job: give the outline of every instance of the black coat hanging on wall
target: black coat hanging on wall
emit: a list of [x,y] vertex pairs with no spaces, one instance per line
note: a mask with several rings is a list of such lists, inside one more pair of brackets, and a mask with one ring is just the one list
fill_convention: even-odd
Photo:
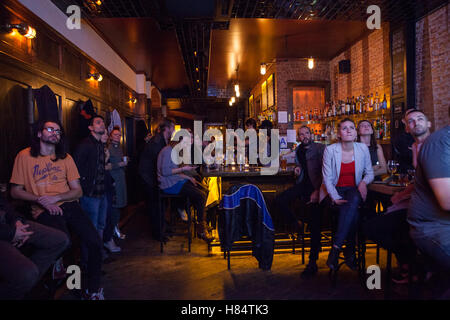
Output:
[[33,89],[34,101],[35,99],[38,110],[39,120],[52,120],[59,121],[59,115],[57,101],[56,97],[53,91],[46,85],[45,85],[38,89]]

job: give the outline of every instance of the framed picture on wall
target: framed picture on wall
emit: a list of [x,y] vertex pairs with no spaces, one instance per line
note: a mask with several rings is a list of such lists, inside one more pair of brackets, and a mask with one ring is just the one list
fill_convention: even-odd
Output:
[[274,106],[275,103],[274,98],[274,78],[272,73],[268,78],[267,81],[267,106],[270,107]]
[[261,101],[262,111],[265,111],[268,107],[267,90],[267,81],[265,81],[262,83],[261,90]]

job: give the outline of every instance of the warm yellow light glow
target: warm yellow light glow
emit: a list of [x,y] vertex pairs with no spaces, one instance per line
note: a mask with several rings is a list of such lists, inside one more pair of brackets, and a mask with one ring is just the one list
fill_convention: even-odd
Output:
[[314,60],[313,58],[309,58],[308,61],[308,67],[309,69],[313,69],[314,67]]
[[236,91],[236,97],[240,97],[240,92],[238,91],[240,90]]
[[195,68],[196,72],[200,72],[199,71],[198,67]]
[[230,99],[229,104],[229,106],[232,106],[233,103]]
[[231,99],[232,103],[236,102],[235,101],[235,99],[234,95]]
[[176,132],[180,130],[181,129],[181,125],[175,125],[174,129],[175,131]]
[[99,82],[103,80],[103,76],[100,74],[98,74],[97,82],[98,80]]
[[237,92],[239,91],[239,84],[235,84],[234,88],[236,93]]
[[95,2],[97,3],[96,4],[100,6],[102,3],[103,2],[99,0]]
[[261,75],[265,75],[266,73],[266,64],[264,63],[262,63],[260,69],[260,71]]
[[33,28],[29,26],[27,32],[24,36],[27,38],[32,39],[36,37],[36,30]]

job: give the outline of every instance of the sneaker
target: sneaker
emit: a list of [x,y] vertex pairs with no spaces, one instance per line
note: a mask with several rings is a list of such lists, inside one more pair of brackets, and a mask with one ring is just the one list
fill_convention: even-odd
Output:
[[103,292],[103,288],[100,288],[98,292],[89,294],[88,290],[85,290],[84,294],[83,292],[82,300],[105,300]]
[[177,210],[179,214],[182,221],[187,222],[188,220],[188,216],[186,210],[183,208],[177,208]]
[[301,278],[303,279],[307,279],[311,278],[317,274],[318,270],[317,264],[314,262],[316,261],[312,262],[310,261],[304,270],[301,274]]
[[112,238],[111,240],[105,243],[104,242],[104,247],[110,251],[112,253],[116,253],[121,252],[121,248],[115,244],[114,240]]
[[64,266],[62,257],[61,256],[55,263],[53,267],[52,274],[52,278],[55,280],[64,279],[66,276],[66,269]]
[[122,240],[124,240],[126,237],[126,235],[122,233],[121,232],[117,226],[115,226],[114,231],[114,235],[118,238]]

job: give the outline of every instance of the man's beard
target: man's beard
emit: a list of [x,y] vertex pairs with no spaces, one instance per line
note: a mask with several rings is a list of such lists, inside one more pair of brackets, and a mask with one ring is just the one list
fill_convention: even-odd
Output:
[[303,141],[302,139],[302,144],[305,146],[309,146],[311,143],[311,139],[307,139],[307,141],[305,138]]
[[56,145],[59,144],[60,140],[60,139],[55,137],[53,140],[49,138],[45,138],[43,137],[42,136],[41,141],[48,144]]
[[416,129],[416,128],[412,130],[412,132],[413,136],[418,137],[422,136],[422,135],[426,134],[427,130],[428,129],[424,128],[419,127],[419,128]]

